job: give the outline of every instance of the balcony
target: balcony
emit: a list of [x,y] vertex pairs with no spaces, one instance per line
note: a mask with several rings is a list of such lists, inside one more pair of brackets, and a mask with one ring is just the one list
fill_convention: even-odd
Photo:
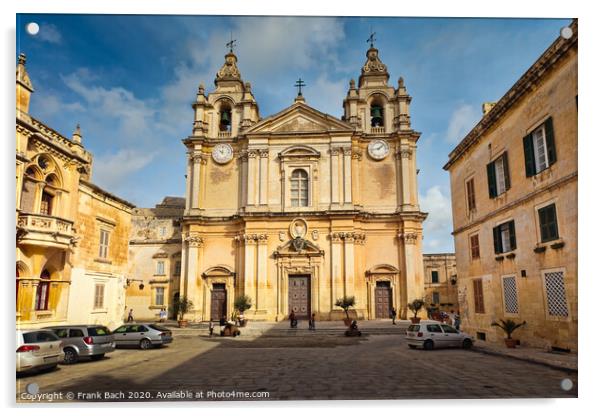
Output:
[[231,136],[231,131],[219,131],[218,134],[218,138],[230,138]]
[[17,223],[17,242],[22,245],[34,245],[63,248],[66,249],[72,244],[74,239],[73,222],[65,219],[47,215],[26,213],[21,213],[18,218]]
[[385,127],[371,127],[371,134],[385,134]]

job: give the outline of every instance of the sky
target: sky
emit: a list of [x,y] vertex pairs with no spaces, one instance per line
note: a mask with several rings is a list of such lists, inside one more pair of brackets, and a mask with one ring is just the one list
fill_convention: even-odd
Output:
[[[236,42],[235,51],[243,80],[250,82],[262,117],[267,117],[291,105],[296,95],[295,81],[300,77],[305,81],[304,95],[308,105],[339,118],[350,78],[358,79],[368,45],[366,41],[371,31],[376,32],[376,45],[381,59],[388,67],[391,85],[396,86],[398,77],[402,76],[412,100],[410,111],[412,127],[423,134],[418,142],[419,198],[421,210],[430,214],[424,224],[424,253],[453,252],[452,219],[448,173],[442,169],[449,153],[480,119],[482,103],[499,99],[559,35],[560,29],[570,23],[570,19],[513,19],[305,17],[188,16],[17,14],[17,52],[27,54],[27,69],[35,89],[29,114],[70,138],[77,123],[81,125],[84,146],[94,154],[92,182],[140,207],[152,207],[166,196],[185,196],[185,148],[181,140],[191,134],[193,115],[191,106],[201,81],[211,91],[216,73],[223,63],[231,33]],[[34,37],[24,30],[28,22],[37,22],[41,30]]]

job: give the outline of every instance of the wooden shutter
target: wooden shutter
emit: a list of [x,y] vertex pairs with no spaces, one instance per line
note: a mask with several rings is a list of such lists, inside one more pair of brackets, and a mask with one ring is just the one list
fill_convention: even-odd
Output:
[[508,152],[504,152],[502,156],[503,160],[504,174],[504,178],[506,190],[510,189],[511,185],[510,179],[509,168],[508,156]]
[[555,145],[553,124],[552,117],[549,117],[545,122],[545,133],[546,143],[548,162],[548,166],[549,166],[556,162],[556,154]]
[[536,172],[534,148],[533,144],[532,133],[523,138],[524,152],[525,160],[526,176],[529,177],[534,176]]
[[494,249],[494,252],[497,254],[502,252],[503,251],[502,247],[501,234],[501,230],[499,226],[493,228]]
[[497,195],[496,177],[495,166],[495,161],[490,163],[487,166],[488,187],[489,193],[489,197],[494,199]]
[[474,280],[473,281],[473,287],[475,307],[475,313],[484,313],[484,301],[483,296],[482,279],[476,279]]
[[515,250],[516,248],[516,243],[515,226],[514,221],[510,221],[508,224],[509,228],[510,248],[511,250]]

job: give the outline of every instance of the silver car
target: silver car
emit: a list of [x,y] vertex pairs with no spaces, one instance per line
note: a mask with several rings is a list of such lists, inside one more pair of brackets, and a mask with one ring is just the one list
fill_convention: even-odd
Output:
[[33,329],[28,330],[16,330],[16,370],[17,374],[33,370],[56,368],[58,364],[63,358],[62,344],[58,337],[52,332],[47,330]]
[[419,347],[427,350],[431,350],[435,348],[460,347],[467,349],[471,348],[473,344],[473,340],[471,336],[458,330],[451,326],[440,322],[427,320],[428,321],[422,321],[416,324],[411,324],[408,328],[405,337],[409,347],[413,349]]
[[125,324],[114,330],[113,332],[114,340],[117,347],[126,346],[137,346],[142,349],[148,349],[154,346],[158,346],[167,344],[173,342],[172,334],[170,330],[164,327],[154,324]]
[[100,325],[72,325],[68,326],[57,326],[45,328],[54,332],[61,340],[63,344],[64,360],[65,364],[74,364],[82,357],[88,357],[92,360],[97,360],[101,359],[108,353],[114,351],[115,347],[113,336],[108,328]]

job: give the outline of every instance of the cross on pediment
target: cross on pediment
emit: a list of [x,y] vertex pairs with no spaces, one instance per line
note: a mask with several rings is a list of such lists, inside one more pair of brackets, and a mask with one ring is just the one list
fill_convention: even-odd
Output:
[[302,87],[306,86],[306,85],[302,79],[300,78],[296,81],[295,86],[296,87],[298,87],[298,96],[302,96]]

